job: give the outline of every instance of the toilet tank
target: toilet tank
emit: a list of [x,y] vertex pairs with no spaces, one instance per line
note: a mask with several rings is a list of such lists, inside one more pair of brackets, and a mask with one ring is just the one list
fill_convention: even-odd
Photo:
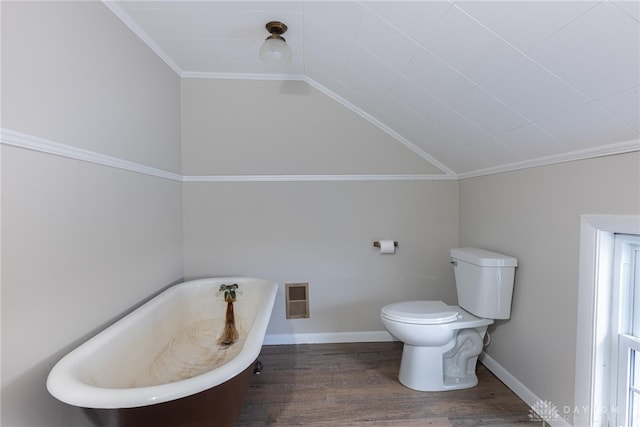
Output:
[[451,255],[455,278],[459,306],[479,317],[491,319],[508,319],[510,315],[514,280],[514,275],[517,259],[513,257],[482,249],[472,248],[451,249]]

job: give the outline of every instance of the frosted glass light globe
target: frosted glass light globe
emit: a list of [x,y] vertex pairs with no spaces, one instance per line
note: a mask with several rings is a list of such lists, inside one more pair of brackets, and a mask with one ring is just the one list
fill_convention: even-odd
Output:
[[271,63],[286,64],[291,62],[292,56],[290,47],[286,43],[285,39],[278,35],[271,35],[265,40],[260,49],[259,56],[261,60],[267,63]]

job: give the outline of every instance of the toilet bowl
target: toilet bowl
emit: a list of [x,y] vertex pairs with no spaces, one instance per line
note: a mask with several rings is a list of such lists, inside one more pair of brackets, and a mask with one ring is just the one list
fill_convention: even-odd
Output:
[[440,391],[467,388],[477,385],[476,366],[478,356],[482,351],[484,338],[488,326],[496,319],[506,319],[510,317],[511,300],[516,259],[502,254],[474,248],[451,249],[455,274],[459,305],[448,305],[441,301],[420,300],[391,303],[381,309],[380,316],[385,329],[394,337],[404,343],[398,378],[402,384],[412,389],[422,391]]

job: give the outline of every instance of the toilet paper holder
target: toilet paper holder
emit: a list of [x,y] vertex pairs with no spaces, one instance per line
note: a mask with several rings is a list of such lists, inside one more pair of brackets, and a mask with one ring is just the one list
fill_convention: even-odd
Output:
[[[373,247],[378,248],[380,248],[381,244],[380,246],[380,241],[374,241],[373,243]],[[394,247],[398,248],[398,242],[396,241],[394,241]]]

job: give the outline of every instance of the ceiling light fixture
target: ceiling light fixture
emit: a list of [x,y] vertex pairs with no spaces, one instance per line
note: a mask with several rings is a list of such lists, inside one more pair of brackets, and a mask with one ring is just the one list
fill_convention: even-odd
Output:
[[267,63],[272,63],[283,64],[290,63],[292,55],[291,50],[282,36],[287,30],[287,26],[283,23],[278,21],[271,21],[264,26],[270,34],[265,40],[262,45],[259,52],[259,56],[261,60]]

